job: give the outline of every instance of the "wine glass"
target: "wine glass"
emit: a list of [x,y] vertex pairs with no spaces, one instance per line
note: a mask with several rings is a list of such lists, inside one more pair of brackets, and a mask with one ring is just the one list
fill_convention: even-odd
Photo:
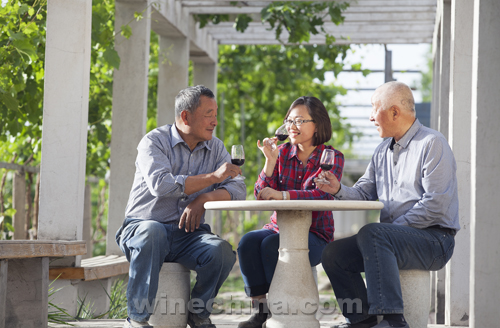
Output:
[[[328,171],[332,169],[335,163],[335,154],[334,150],[330,149],[325,149],[322,154],[320,161],[320,166],[323,171]],[[329,182],[325,179],[318,178],[317,180],[316,178],[316,183],[325,184],[330,184],[330,182]]]
[[[286,127],[286,124],[282,124],[275,132],[275,137],[280,141],[284,141],[288,138],[289,134],[289,133]],[[272,150],[275,150],[277,146],[277,145],[273,143],[272,146]]]
[[[231,151],[231,160],[232,164],[239,166],[243,165],[245,161],[245,155],[243,145],[233,145]],[[235,180],[243,180],[246,178],[243,176],[239,175],[233,178]]]

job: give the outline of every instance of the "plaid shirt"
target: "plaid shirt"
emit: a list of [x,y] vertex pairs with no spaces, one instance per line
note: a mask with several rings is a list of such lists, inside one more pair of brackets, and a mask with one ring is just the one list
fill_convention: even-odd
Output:
[[[271,177],[267,177],[264,171],[261,172],[255,185],[254,192],[255,198],[264,187],[269,187],[278,191],[288,191],[290,195],[290,199],[303,199],[334,200],[333,196],[316,188],[313,180],[321,172],[320,163],[321,154],[326,148],[335,150],[335,164],[331,171],[340,182],[344,164],[344,159],[343,154],[332,147],[321,144],[313,151],[304,167],[297,155],[297,147],[287,143],[279,146],[279,157]],[[313,211],[310,231],[317,235],[328,242],[333,241],[334,225],[333,215],[331,211]],[[279,230],[276,220],[276,212],[270,217],[271,223],[265,225],[263,229],[268,229],[279,232]]]

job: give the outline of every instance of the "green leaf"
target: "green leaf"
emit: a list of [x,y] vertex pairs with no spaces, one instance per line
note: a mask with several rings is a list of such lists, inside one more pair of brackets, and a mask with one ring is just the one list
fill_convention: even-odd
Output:
[[0,100],[6,105],[9,110],[13,111],[17,111],[19,107],[18,101],[9,93],[0,93]]
[[103,55],[104,58],[108,63],[110,65],[114,68],[117,69],[119,69],[120,63],[120,58],[116,50],[111,48],[107,48]]
[[121,35],[127,39],[129,39],[132,35],[132,30],[130,26],[128,25],[122,25],[121,28]]
[[33,61],[36,57],[36,49],[29,39],[24,39],[22,40],[16,40],[12,43],[17,50],[24,54],[25,54],[30,57]]
[[248,27],[250,22],[252,21],[252,19],[249,15],[243,14],[239,14],[235,20],[235,29],[238,31],[243,33]]
[[15,230],[14,228],[10,223],[6,222],[5,221],[4,225],[7,229],[9,231],[14,232]]
[[137,20],[135,21],[139,21],[143,19],[143,13],[141,12],[136,12],[138,11],[134,12],[134,18]]
[[34,8],[32,6],[28,11],[29,16],[33,16],[35,12]]

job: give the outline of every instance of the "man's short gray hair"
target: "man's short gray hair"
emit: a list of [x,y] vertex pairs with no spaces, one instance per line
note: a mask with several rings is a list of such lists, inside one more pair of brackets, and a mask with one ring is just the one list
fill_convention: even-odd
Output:
[[381,101],[382,101],[383,108],[388,108],[393,105],[398,105],[403,109],[412,112],[415,116],[415,103],[412,91],[405,83],[396,81],[386,82],[382,87],[384,88],[384,96]]
[[196,85],[198,86],[189,87],[180,91],[175,99],[175,117],[178,118],[181,116],[182,111],[187,111],[193,113],[200,105],[200,97],[205,96],[212,99],[216,97],[215,96],[212,91],[208,88],[202,85]]

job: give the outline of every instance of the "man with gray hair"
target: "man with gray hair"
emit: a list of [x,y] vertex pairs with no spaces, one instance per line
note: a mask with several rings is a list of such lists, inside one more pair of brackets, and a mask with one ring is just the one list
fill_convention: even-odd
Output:
[[204,203],[208,201],[225,200],[245,200],[246,188],[243,182],[231,179],[241,173],[241,169],[231,163],[231,158],[222,141],[212,136],[217,123],[217,104],[212,91],[202,85],[181,90],[175,99],[175,124],[162,126],[146,134],[137,147],[136,171],[126,210],[124,223],[116,234],[116,241],[130,262],[129,279],[127,290],[128,314],[125,327],[150,327],[148,320],[154,307],[158,287],[159,273],[163,262],[176,262],[197,273],[197,280],[192,290],[187,323],[193,328],[215,328],[209,318],[215,296],[235,263],[235,253],[228,242],[211,233],[210,225],[204,223]]
[[[329,192],[341,200],[380,200],[384,205],[380,215],[380,223],[367,224],[354,236],[332,242],[323,251],[322,264],[330,280],[339,304],[346,304],[345,300],[360,300],[352,310],[343,306],[342,311],[348,322],[336,327],[341,328],[369,328],[410,327],[403,316],[404,310],[398,270],[414,269],[434,271],[443,268],[452,255],[454,247],[454,236],[459,229],[457,180],[455,159],[445,137],[440,133],[424,126],[416,119],[412,92],[408,86],[400,82],[388,82],[377,89],[372,97],[372,111],[370,117],[384,141],[377,147],[364,175],[351,187],[344,186],[329,172],[321,173],[318,177],[326,177],[330,184],[318,184],[319,189]],[[377,324],[377,315],[383,315],[382,323]],[[360,273],[365,271],[366,287]]]

